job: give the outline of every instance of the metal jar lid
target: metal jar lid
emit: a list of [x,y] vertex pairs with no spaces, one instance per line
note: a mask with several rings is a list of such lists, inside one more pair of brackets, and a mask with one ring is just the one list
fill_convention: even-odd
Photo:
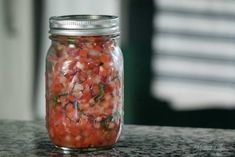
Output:
[[104,35],[112,35],[119,34],[119,19],[117,16],[101,15],[70,15],[66,16],[54,16],[49,19],[50,26],[50,30],[49,33],[51,34],[60,35],[79,36],[83,36]]

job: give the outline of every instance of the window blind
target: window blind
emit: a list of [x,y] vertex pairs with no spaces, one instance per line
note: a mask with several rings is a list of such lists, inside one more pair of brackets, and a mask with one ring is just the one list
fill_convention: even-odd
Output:
[[154,16],[153,27],[155,31],[152,42],[153,53],[152,66],[154,76],[152,80],[151,89],[154,97],[168,101],[175,110],[190,110],[208,108],[214,107],[219,108],[235,108],[235,1],[231,0],[222,1],[218,0],[155,0],[156,12]]

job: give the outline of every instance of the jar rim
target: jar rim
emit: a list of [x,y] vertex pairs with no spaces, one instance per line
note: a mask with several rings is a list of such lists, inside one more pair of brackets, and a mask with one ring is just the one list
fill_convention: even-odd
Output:
[[67,15],[65,16],[56,16],[50,17],[49,21],[50,27],[49,33],[55,35],[59,35],[78,36],[86,36],[103,35],[107,35],[120,34],[119,25],[119,20],[118,16],[108,15]]

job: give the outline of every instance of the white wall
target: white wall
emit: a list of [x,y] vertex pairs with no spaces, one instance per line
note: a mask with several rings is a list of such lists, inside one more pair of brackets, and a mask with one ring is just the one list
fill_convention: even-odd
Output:
[[48,38],[49,34],[48,33],[49,26],[48,25],[48,20],[50,16],[57,16],[75,14],[101,14],[120,15],[120,1],[122,0],[101,0],[97,1],[93,0],[69,0],[71,1],[63,0],[50,0],[46,2],[45,8],[44,12],[45,14],[43,22],[42,41],[42,45],[41,52],[43,56],[43,59],[40,64],[40,72],[38,86],[37,106],[38,114],[37,116],[40,118],[43,118],[45,114],[45,101],[44,94],[45,96],[44,79],[44,69],[45,63],[44,63],[46,52],[50,44],[50,42]]
[[[32,17],[31,0],[12,0],[8,3],[10,8],[2,8],[6,6],[4,1],[0,1],[0,66],[0,119],[7,119],[30,120],[32,117],[31,102],[32,94],[32,71],[33,67],[32,62],[33,53],[32,48]],[[8,17],[6,16],[6,12],[2,12],[5,10],[8,10]],[[7,17],[9,18],[11,22],[6,22]]]

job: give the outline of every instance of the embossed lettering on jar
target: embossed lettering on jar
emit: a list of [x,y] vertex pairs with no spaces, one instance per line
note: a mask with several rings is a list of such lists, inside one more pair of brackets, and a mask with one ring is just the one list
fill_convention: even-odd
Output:
[[99,149],[112,147],[117,141],[120,135],[123,122],[123,60],[122,53],[118,45],[119,33],[118,18],[114,16],[100,16],[78,15],[72,16],[50,17],[50,30],[52,43],[47,54],[46,63],[46,120],[49,137],[56,146],[65,149],[71,149],[75,148],[82,149]]

